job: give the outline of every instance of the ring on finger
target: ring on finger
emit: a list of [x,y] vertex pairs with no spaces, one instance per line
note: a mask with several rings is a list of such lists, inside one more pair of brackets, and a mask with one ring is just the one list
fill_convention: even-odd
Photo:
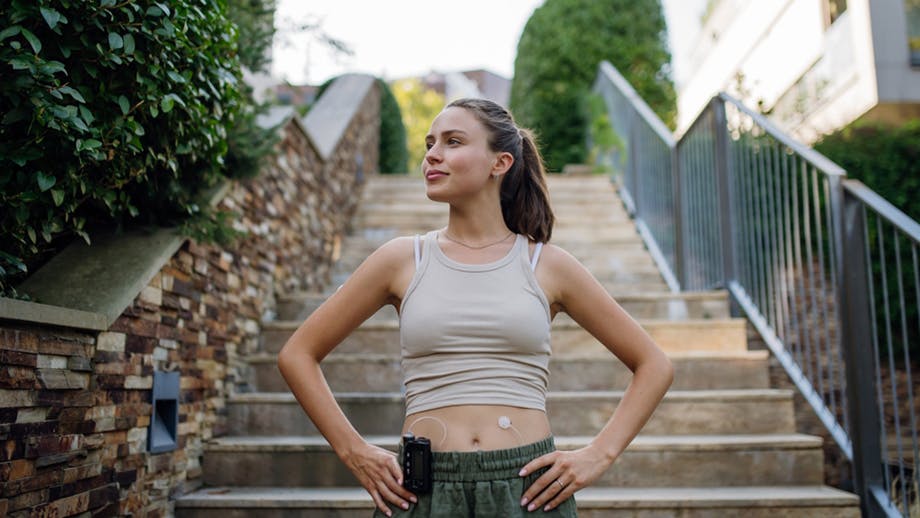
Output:
[[565,489],[565,485],[562,484],[559,479],[556,479],[554,482],[559,485],[561,489]]

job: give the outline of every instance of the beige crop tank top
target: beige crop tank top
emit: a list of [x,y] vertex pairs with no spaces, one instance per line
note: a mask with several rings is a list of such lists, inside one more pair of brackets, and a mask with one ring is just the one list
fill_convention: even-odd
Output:
[[533,272],[542,244],[536,246],[533,260],[529,258],[527,237],[518,234],[509,254],[495,262],[484,264],[462,264],[448,258],[437,243],[437,230],[424,236],[424,253],[420,255],[419,239],[416,235],[416,270],[401,304],[400,319],[401,356],[406,392],[407,414],[448,406],[474,404],[505,405],[544,410],[550,352],[550,308]]

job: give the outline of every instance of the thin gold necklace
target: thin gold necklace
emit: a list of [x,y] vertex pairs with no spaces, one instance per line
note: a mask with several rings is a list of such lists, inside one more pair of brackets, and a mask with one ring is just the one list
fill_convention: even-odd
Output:
[[500,240],[496,241],[492,243],[480,246],[473,246],[453,238],[445,230],[440,233],[448,240],[461,245],[470,249],[478,250],[490,247],[501,243],[505,241],[515,233],[511,232]]

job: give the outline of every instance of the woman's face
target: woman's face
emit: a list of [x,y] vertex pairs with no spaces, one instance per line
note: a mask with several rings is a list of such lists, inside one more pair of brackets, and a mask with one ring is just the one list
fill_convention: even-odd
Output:
[[490,184],[490,176],[495,170],[499,153],[489,150],[487,130],[470,111],[459,107],[450,107],[441,112],[434,120],[429,133],[426,137],[427,152],[423,160],[422,169],[426,182],[428,197],[436,201],[448,201],[477,194]]

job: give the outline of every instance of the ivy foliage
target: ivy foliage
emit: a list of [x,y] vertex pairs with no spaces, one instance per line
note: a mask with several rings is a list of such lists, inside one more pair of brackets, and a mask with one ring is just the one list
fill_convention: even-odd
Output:
[[400,107],[390,88],[385,81],[378,79],[377,82],[380,93],[380,133],[379,156],[379,171],[384,174],[403,174],[407,172],[408,152],[406,138],[406,129],[403,123]]
[[583,162],[587,156],[586,132],[591,120],[588,93],[596,77],[600,62],[607,59],[620,71],[649,105],[665,122],[673,125],[676,113],[676,96],[669,74],[670,57],[666,44],[666,26],[659,0],[548,0],[536,9],[526,24],[518,44],[510,102],[512,110],[520,123],[536,130],[542,143],[544,157],[550,170],[560,171],[565,164]]
[[227,219],[210,213],[200,194],[226,176],[251,175],[258,157],[244,141],[234,147],[246,152],[231,154],[231,136],[261,142],[265,134],[255,129],[255,110],[243,85],[238,47],[239,28],[228,15],[228,3],[222,0],[179,0],[168,2],[133,2],[65,0],[13,0],[0,7],[0,232],[0,293],[10,293],[12,281],[45,253],[61,245],[60,241],[78,236],[90,243],[93,228],[175,224],[200,219],[204,230]]

